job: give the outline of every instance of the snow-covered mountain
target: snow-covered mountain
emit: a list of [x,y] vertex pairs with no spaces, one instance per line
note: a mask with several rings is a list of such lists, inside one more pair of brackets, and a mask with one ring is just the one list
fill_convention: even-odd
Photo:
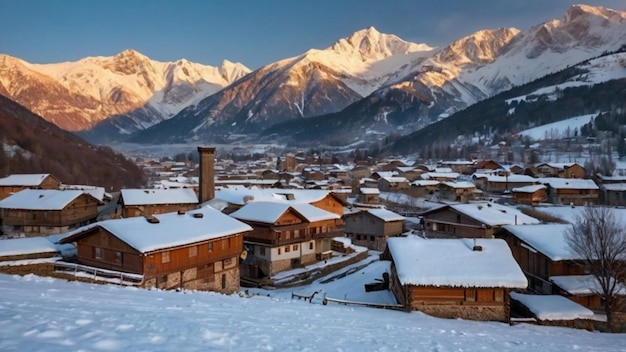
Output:
[[[402,130],[409,132],[429,125],[486,98],[609,51],[617,51],[626,41],[626,13],[601,7],[574,5],[559,19],[551,20],[523,31],[513,28],[482,30],[460,39],[443,48],[432,48],[427,45],[410,43],[388,34],[381,34],[373,28],[359,31],[324,50],[311,50],[301,55],[266,66],[250,74],[243,79],[192,107],[181,111],[178,115],[135,136],[135,140],[143,142],[205,140],[232,133],[255,133],[272,125],[282,126],[281,122],[300,124],[300,118],[332,114],[336,120],[355,119],[360,121],[362,133],[372,130],[383,132]],[[270,129],[274,135],[281,134],[280,128]],[[355,124],[344,124],[353,129]],[[302,126],[309,129],[310,123]]]
[[247,74],[251,71],[241,64],[224,61],[220,67],[205,66],[182,59],[175,62],[161,62],[153,60],[133,50],[127,50],[112,57],[88,57],[75,62],[48,64],[33,64],[5,55],[0,55],[0,92],[66,130],[77,131],[112,128],[111,133],[129,134],[148,127],[173,116],[185,107],[194,104]]

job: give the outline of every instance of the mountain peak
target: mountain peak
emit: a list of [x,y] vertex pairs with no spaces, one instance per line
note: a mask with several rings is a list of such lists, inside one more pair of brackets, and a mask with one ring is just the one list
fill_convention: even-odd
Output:
[[419,51],[427,51],[433,49],[428,46],[423,44],[417,44],[405,41],[394,35],[386,34],[379,32],[375,27],[371,26],[367,28],[357,31],[348,37],[341,39],[336,42],[328,49],[340,54],[354,55],[355,54],[359,55],[362,61],[375,61],[384,59],[394,55],[399,55]]

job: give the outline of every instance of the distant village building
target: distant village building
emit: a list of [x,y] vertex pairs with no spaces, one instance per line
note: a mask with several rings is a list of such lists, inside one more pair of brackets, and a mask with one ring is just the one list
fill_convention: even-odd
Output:
[[49,174],[13,174],[0,179],[0,200],[5,198],[24,189],[59,189],[62,183],[55,177]]
[[72,190],[24,189],[0,201],[0,207],[2,223],[2,233],[10,238],[15,237],[29,237],[63,233],[96,220],[100,201],[84,191]]
[[486,192],[495,193],[502,193],[513,190],[512,189],[531,185],[539,183],[539,180],[527,175],[520,175],[514,174],[501,176],[489,174],[475,174],[471,177],[478,188]]
[[383,177],[379,178],[378,182],[378,187],[381,191],[388,192],[394,192],[406,190],[410,189],[410,182],[404,177],[400,177],[394,176],[396,177]]
[[553,204],[566,205],[589,205],[598,204],[600,199],[600,193],[599,188],[593,180],[589,179],[568,179],[552,177],[538,179],[540,182],[548,187],[547,191],[548,201]]
[[508,322],[510,317],[509,302],[509,292],[513,289],[526,289],[528,282],[519,266],[515,261],[505,241],[494,239],[424,239],[414,236],[388,239],[388,248],[383,257],[392,261],[391,268],[391,288],[399,304],[409,311],[417,310],[430,315],[446,318],[458,318],[472,320],[488,320]]
[[383,251],[386,246],[387,238],[400,236],[404,230],[404,217],[387,209],[377,208],[376,209],[358,210],[352,213],[348,213],[344,215],[345,221],[345,235],[350,239],[353,244],[365,247],[372,250]]
[[366,204],[368,205],[379,204],[380,189],[374,188],[363,187],[359,188],[359,192],[357,196],[356,202],[360,204]]
[[192,189],[186,188],[180,188],[178,189],[122,189],[119,201],[122,207],[122,217],[146,216],[171,212],[182,211],[187,211],[195,208],[198,204],[198,198],[196,194]]
[[537,205],[548,201],[547,191],[547,187],[544,185],[528,185],[530,186],[516,187],[511,189],[512,198],[514,203],[518,204],[533,205]]
[[206,290],[227,293],[237,292],[240,287],[239,259],[243,250],[243,234],[253,230],[249,226],[212,208],[203,208],[188,212],[161,214],[145,218],[139,217],[101,221],[76,230],[63,239],[60,243],[74,243],[77,248],[77,270],[87,271],[97,279],[105,279],[110,276],[110,271],[121,273],[116,277],[123,277],[123,273],[135,277],[140,286],[148,288]]
[[575,178],[581,179],[584,178],[586,174],[586,170],[580,164],[576,163],[540,163],[531,167],[531,171],[534,176],[538,178],[549,177],[568,178],[566,179]]

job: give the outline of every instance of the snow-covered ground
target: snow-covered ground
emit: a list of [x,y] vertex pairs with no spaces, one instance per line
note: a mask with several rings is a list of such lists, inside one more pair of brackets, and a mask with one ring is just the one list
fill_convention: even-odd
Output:
[[[354,265],[305,287],[273,290],[249,289],[249,295],[223,295],[215,293],[188,291],[182,292],[138,289],[113,285],[95,285],[27,275],[22,277],[0,274],[0,351],[114,351],[118,350],[159,351],[183,350],[188,351],[496,351],[626,351],[626,335],[522,324],[511,326],[504,323],[441,319],[428,316],[418,312],[407,313],[399,311],[335,304],[322,305],[323,295],[359,301],[394,303],[393,296],[387,291],[365,293],[363,284],[372,282],[389,269],[389,262],[378,261],[373,254],[368,260]],[[319,291],[312,302],[291,297],[292,292],[307,295]]]

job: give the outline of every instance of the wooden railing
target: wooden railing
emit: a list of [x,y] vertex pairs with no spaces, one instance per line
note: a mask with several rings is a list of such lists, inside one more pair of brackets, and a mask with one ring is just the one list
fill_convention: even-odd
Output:
[[135,286],[143,284],[143,275],[133,274],[116,271],[107,270],[75,263],[70,263],[61,261],[57,261],[54,265],[55,272],[58,272],[72,275],[76,277],[82,277],[98,281],[104,281],[121,285]]

